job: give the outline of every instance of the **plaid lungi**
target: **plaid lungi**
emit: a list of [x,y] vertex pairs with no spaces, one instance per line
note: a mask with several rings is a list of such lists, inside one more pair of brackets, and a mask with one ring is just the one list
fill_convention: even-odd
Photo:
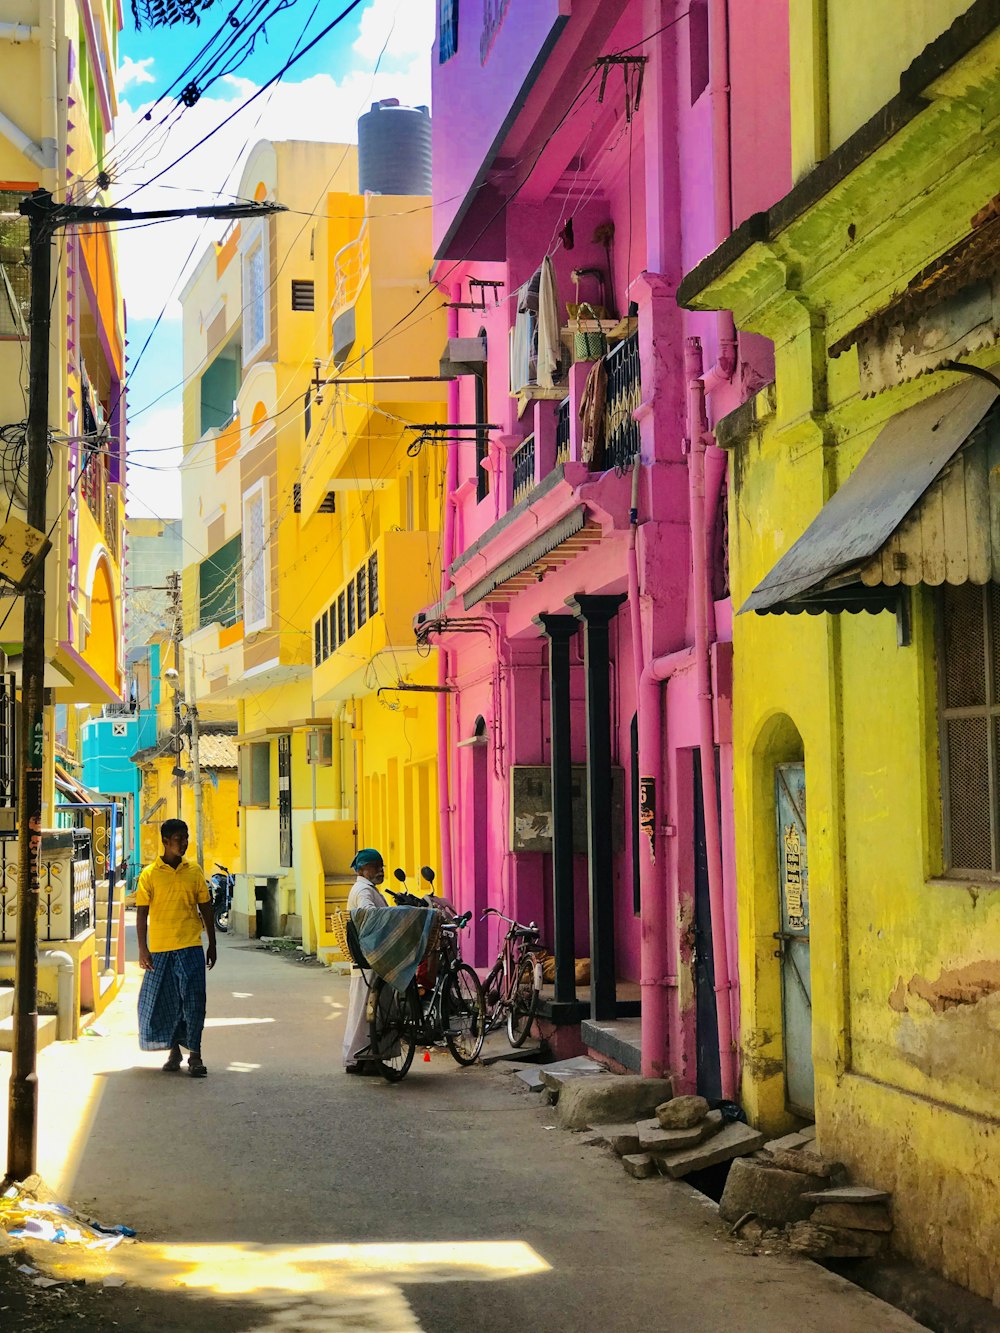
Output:
[[144,973],[138,1000],[139,1042],[141,1050],[166,1050],[176,1044],[192,1051],[200,1051],[206,1012],[206,967],[204,949],[199,945],[181,949],[151,953],[155,969]]

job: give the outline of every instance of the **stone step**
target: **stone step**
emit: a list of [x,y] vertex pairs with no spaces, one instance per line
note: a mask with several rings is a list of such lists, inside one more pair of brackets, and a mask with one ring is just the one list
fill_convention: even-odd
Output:
[[12,986],[0,986],[0,1019],[8,1017],[12,1012],[13,1008],[14,992]]
[[[37,1049],[41,1050],[56,1040],[58,1019],[53,1015],[41,1015],[38,1020],[37,1031]],[[0,1020],[0,1050],[11,1051],[13,1044],[13,1019],[11,1015]]]

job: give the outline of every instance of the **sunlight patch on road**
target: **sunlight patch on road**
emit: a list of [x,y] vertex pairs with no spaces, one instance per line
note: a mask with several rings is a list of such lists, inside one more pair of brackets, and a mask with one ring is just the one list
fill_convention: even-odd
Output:
[[207,1018],[205,1024],[206,1028],[223,1028],[253,1025],[270,1024],[276,1021],[273,1017],[220,1017],[218,1018]]
[[226,1072],[251,1072],[263,1067],[259,1064],[239,1061],[235,1061],[226,1066]]
[[231,992],[232,997],[238,999],[249,998],[253,998],[253,993],[245,992]]

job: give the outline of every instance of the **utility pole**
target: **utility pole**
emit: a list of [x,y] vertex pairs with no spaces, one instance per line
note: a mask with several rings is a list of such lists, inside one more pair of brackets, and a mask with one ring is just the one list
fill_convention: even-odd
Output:
[[[18,750],[18,884],[11,1078],[9,1082],[7,1180],[23,1180],[36,1171],[38,1111],[37,1048],[38,913],[42,824],[45,582],[44,560],[39,560],[27,583],[24,599],[21,696],[22,720]],[[70,226],[123,222],[164,221],[188,216],[227,220],[283,212],[283,206],[266,202],[138,212],[129,209],[56,203],[49,191],[41,189],[21,200],[20,213],[29,219],[31,287],[29,375],[26,441],[26,523],[45,533],[48,471],[52,268],[51,249],[56,231]]]
[[196,857],[198,865],[204,869],[203,804],[203,789],[200,762],[200,723],[195,690],[195,673],[193,656],[189,654],[187,664],[187,711],[190,733],[191,772],[194,795],[194,812]]

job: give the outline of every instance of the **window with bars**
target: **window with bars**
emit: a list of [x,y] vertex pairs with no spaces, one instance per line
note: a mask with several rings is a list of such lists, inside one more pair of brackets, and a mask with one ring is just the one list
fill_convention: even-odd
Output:
[[347,635],[346,600],[346,594],[342,592],[338,596],[337,607],[338,640],[341,644],[346,641]]
[[355,586],[353,581],[347,587],[346,591],[347,595],[347,637],[353,636],[357,628],[356,615]]
[[247,252],[244,263],[243,282],[243,322],[244,354],[247,360],[257,354],[267,341],[268,330],[266,257],[263,238]]
[[267,532],[268,520],[268,508],[267,483],[263,479],[245,493],[243,499],[243,599],[245,628],[247,633],[268,628],[270,619],[269,611],[270,557]]
[[1000,875],[1000,585],[990,582],[986,587],[945,585],[940,592],[939,640],[939,694],[945,858],[947,872],[965,876],[975,874]]
[[374,552],[370,557],[368,563],[368,599],[369,615],[374,616],[379,610],[378,554]]
[[364,563],[357,572],[356,579],[357,619],[359,628],[366,623],[368,616],[367,573],[367,567]]
[[310,312],[314,310],[314,283],[310,280],[293,280],[291,282],[291,306],[293,311],[300,312]]

